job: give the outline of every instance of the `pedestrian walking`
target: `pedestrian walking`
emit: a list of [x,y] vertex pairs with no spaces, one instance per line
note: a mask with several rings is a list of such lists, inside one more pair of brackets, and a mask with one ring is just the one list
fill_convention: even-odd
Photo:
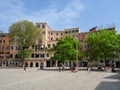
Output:
[[73,72],[77,72],[76,69],[77,65],[76,62],[73,62]]
[[62,63],[59,63],[59,72],[61,72]]
[[42,62],[40,65],[40,69],[43,70],[44,68],[44,64]]
[[24,64],[24,72],[26,72],[26,66]]
[[62,62],[62,73],[64,69],[64,64]]

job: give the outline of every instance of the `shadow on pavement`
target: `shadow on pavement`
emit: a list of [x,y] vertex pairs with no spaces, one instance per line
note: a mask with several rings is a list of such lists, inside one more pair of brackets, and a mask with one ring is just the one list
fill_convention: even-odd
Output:
[[[117,74],[110,76],[104,78],[107,79],[112,79],[109,81],[104,81],[99,84],[96,88],[95,90],[120,90],[120,73],[117,73]],[[113,80],[114,78],[115,80],[115,81]],[[116,81],[116,80],[117,80],[118,81]]]
[[120,81],[120,73],[117,73],[117,74],[110,76],[104,78],[113,79],[119,79]]

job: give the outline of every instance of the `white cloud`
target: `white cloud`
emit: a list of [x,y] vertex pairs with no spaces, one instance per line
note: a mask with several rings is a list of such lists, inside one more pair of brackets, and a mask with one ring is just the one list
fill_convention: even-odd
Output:
[[[38,11],[33,11],[26,13],[27,12],[27,8],[25,7],[23,2],[21,1],[18,2],[18,0],[1,0],[0,3],[0,9],[3,9],[0,12],[1,13],[3,14],[0,14],[0,20],[2,25],[5,27],[3,24],[4,23],[9,24],[9,25],[13,23],[14,22],[21,20],[26,20],[26,19],[35,22],[33,23],[40,22],[46,22],[52,26],[56,29],[55,27],[59,27],[57,29],[67,28],[70,27],[70,28],[76,24],[75,19],[76,19],[80,18],[81,14],[81,12],[82,12],[84,8],[84,4],[79,0],[71,0],[71,2],[69,2],[63,7],[65,8],[59,11],[57,8],[57,5],[52,5],[47,7],[47,9],[43,9]],[[1,26],[0,24],[0,29],[1,27]]]
[[1,13],[0,16],[1,16],[0,21],[2,19],[6,20],[10,20],[13,19],[13,20],[22,14],[23,14],[25,8],[23,8],[23,3],[22,2],[18,2],[15,0],[1,0],[0,3],[0,10],[1,8],[0,13]]
[[23,2],[19,2],[16,0],[0,0],[0,30],[4,30],[6,33],[8,28],[16,19],[17,18],[19,18],[23,13],[25,8],[23,6]]
[[52,26],[54,27],[58,27],[58,29],[61,28],[66,28],[70,27],[69,28],[76,24],[75,19],[80,18],[81,14],[81,12],[82,12],[84,8],[84,4],[81,3],[80,0],[73,0],[67,4],[63,10],[59,11],[58,10],[56,5],[53,5],[54,7],[49,6],[52,8],[45,9],[40,11],[36,13],[34,11],[34,15],[32,16],[28,16],[28,18],[33,18],[33,21],[36,22],[42,21],[47,22]]

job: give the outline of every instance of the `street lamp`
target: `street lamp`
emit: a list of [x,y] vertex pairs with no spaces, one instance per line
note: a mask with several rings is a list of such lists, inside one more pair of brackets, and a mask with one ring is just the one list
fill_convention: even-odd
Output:
[[41,64],[41,69],[45,69],[42,67],[44,67],[45,61],[45,48],[42,44],[41,49],[42,50],[44,50],[44,54],[43,55],[44,59],[42,63]]
[[44,46],[42,44],[41,49],[44,49]]

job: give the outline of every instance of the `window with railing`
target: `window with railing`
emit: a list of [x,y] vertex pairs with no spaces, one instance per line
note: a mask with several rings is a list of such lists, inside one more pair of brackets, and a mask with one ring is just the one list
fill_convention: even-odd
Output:
[[44,58],[44,54],[41,54],[41,58]]

